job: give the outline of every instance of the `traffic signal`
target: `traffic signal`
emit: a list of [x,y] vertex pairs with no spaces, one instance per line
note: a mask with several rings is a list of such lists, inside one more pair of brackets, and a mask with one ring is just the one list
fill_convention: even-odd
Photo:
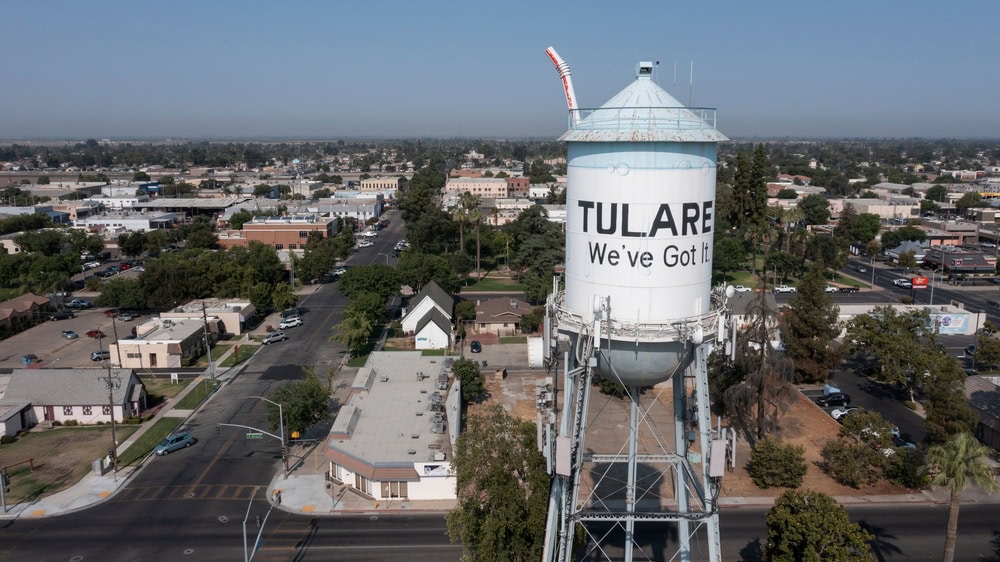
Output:
[[217,435],[221,435],[221,426],[216,426],[215,431]]
[[2,475],[4,491],[6,492],[10,492],[10,484],[11,480],[9,476],[5,471]]

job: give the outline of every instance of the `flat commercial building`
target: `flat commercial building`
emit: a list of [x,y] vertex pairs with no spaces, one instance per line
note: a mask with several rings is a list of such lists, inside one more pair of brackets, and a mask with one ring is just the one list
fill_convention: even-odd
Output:
[[467,192],[479,196],[483,199],[506,198],[509,196],[509,192],[507,179],[503,178],[450,178],[445,185],[445,194],[450,195],[455,195]]
[[360,180],[359,190],[364,192],[385,191],[390,190],[394,192],[398,190],[401,187],[403,178],[399,177],[374,177]]
[[187,319],[201,321],[207,321],[211,324],[210,331],[218,321],[225,333],[236,335],[243,335],[249,328],[256,311],[255,307],[248,301],[240,299],[197,299],[160,314],[160,319],[180,320]]
[[372,499],[442,500],[456,498],[456,484],[449,462],[453,445],[457,438],[460,414],[459,392],[449,392],[450,359],[442,357],[425,357],[419,352],[373,352],[354,380],[347,404],[341,408],[330,432],[325,449],[330,477],[346,485],[351,491]]
[[254,217],[252,221],[245,223],[241,231],[228,231],[219,237],[219,244],[226,248],[236,246],[247,246],[252,240],[272,246],[277,250],[298,250],[304,248],[311,232],[318,232],[324,237],[333,236],[336,230],[337,217],[322,217],[317,214],[306,214],[290,216]]
[[110,360],[123,368],[134,369],[157,368],[177,368],[184,367],[188,361],[205,353],[204,322],[200,319],[183,319],[177,320],[156,318],[137,326],[135,339],[120,339],[109,346]]

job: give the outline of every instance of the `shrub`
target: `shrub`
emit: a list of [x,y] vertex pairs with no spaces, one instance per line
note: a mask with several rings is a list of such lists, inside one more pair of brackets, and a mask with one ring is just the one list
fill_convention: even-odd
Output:
[[749,464],[749,473],[754,484],[762,488],[780,487],[793,488],[800,486],[807,469],[804,457],[804,447],[783,443],[778,438],[766,437],[756,443],[751,454]]
[[908,408],[915,411],[916,409],[916,403],[910,400],[908,400],[904,402],[904,405]]
[[13,435],[6,434],[1,436],[0,437],[0,445],[12,443],[16,441],[16,437]]
[[846,438],[838,438],[828,442],[822,453],[824,460],[823,466],[824,470],[839,483],[856,488],[876,482],[882,477],[887,458],[879,451],[865,444],[859,443]]
[[928,481],[924,465],[924,451],[918,449],[904,448],[896,448],[894,454],[887,458],[885,472],[885,476],[894,483],[912,489],[921,489],[926,487]]
[[79,425],[77,420],[73,419],[69,419],[64,422],[65,427],[66,426],[75,426]]
[[58,420],[54,420],[52,423],[53,428],[54,427],[58,427],[63,425],[63,423],[62,422]]

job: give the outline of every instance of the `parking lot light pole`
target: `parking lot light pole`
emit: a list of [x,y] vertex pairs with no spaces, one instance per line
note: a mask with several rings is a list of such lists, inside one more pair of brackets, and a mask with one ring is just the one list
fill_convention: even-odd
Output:
[[289,469],[288,464],[288,458],[286,446],[286,438],[283,425],[283,412],[282,405],[279,403],[264,397],[263,396],[246,396],[245,398],[250,398],[262,400],[274,405],[279,409],[279,431],[281,439],[281,450],[284,467],[284,477],[287,478]]

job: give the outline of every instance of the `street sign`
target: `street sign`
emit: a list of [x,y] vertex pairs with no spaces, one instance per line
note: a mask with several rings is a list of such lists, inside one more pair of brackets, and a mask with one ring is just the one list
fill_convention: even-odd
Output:
[[263,433],[257,432],[247,432],[245,436],[247,440],[248,439],[263,439],[264,435]]

